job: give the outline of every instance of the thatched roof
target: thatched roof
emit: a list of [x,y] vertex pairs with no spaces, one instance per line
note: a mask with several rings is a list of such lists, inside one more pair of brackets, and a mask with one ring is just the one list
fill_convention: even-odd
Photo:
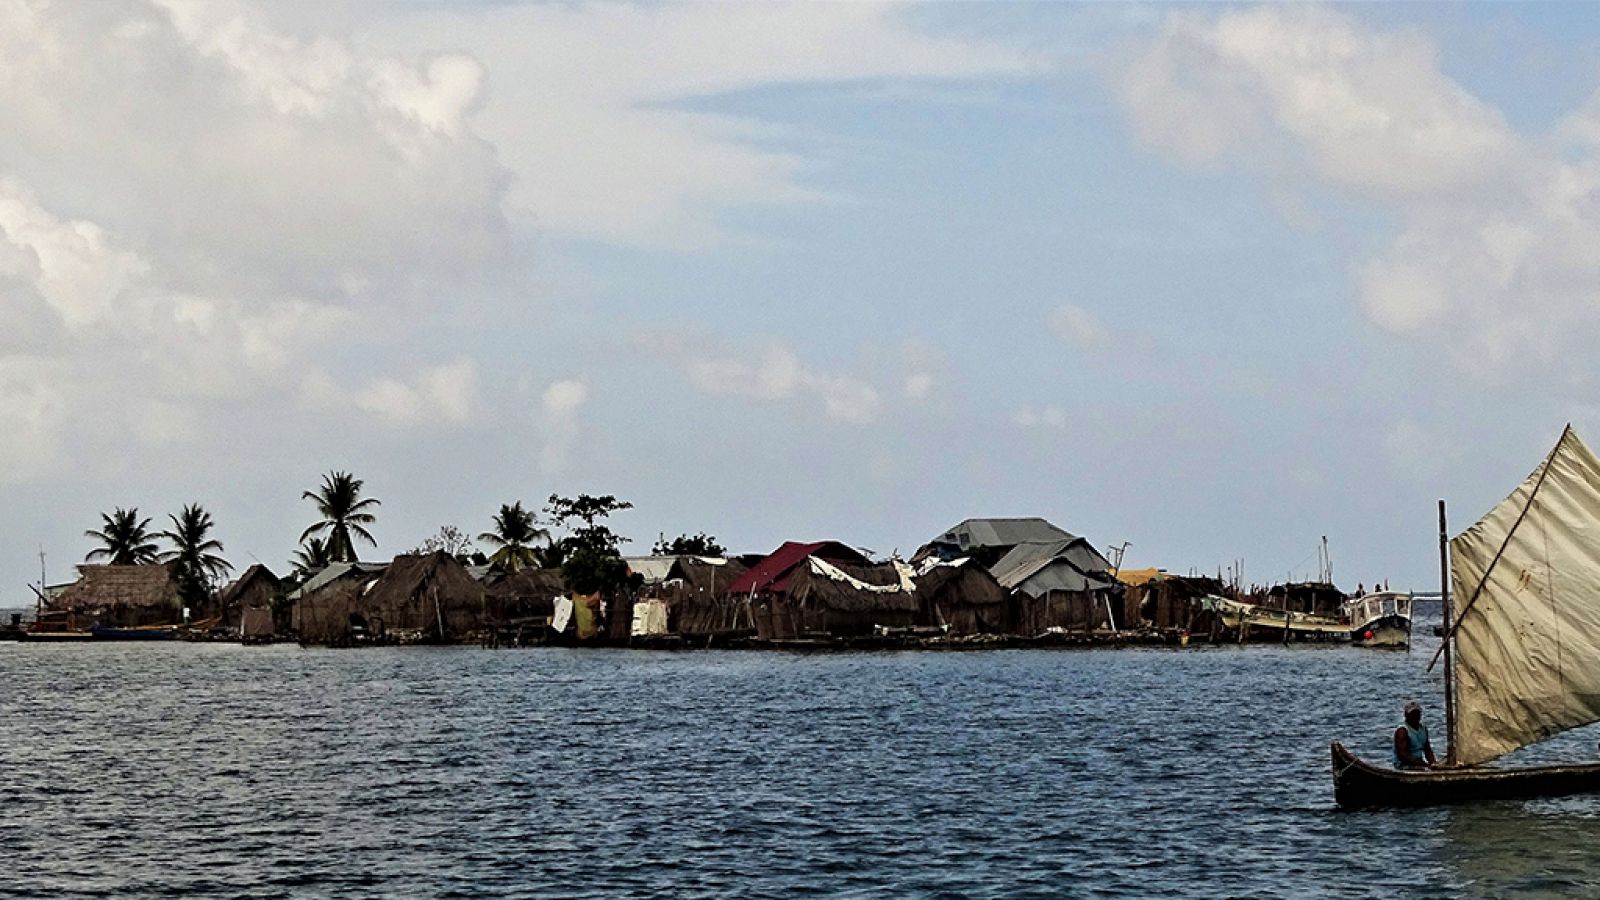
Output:
[[869,612],[882,611],[915,612],[920,609],[920,601],[907,571],[893,563],[870,565],[832,564],[811,557],[806,564],[796,567],[789,577],[787,590],[790,600],[800,605],[840,612]]
[[990,606],[1006,603],[1008,593],[989,572],[969,557],[954,562],[931,566],[915,577],[916,592],[926,602],[955,606]]
[[493,599],[552,599],[567,593],[560,569],[526,567],[507,575],[487,587],[486,594]]
[[460,562],[448,553],[439,551],[434,553],[396,557],[378,578],[363,589],[362,604],[371,609],[400,608],[417,604],[430,597],[435,590],[441,600],[482,599],[483,589]]
[[177,607],[179,603],[178,587],[171,564],[149,564],[145,565],[79,565],[80,579],[64,590],[51,606],[58,609],[87,609],[117,606],[128,608]]
[[261,564],[255,564],[250,567],[237,579],[227,585],[218,593],[218,605],[225,609],[237,605],[240,599],[250,597],[253,592],[261,592],[269,597],[279,589],[280,581],[271,571]]
[[771,554],[754,565],[730,586],[730,592],[746,594],[765,592],[779,592],[789,589],[789,574],[804,566],[800,564],[813,556],[830,562],[851,565],[867,565],[869,561],[858,551],[837,541],[822,541],[808,543],[786,542]]
[[674,594],[685,595],[720,596],[729,593],[731,586],[748,571],[747,567],[736,559],[721,559],[687,556],[678,558],[663,585],[664,589]]

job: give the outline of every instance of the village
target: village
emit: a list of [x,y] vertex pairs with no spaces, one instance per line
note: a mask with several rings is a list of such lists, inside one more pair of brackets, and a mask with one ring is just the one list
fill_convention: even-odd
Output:
[[[472,644],[495,647],[554,645],[674,648],[970,648],[1000,646],[1196,645],[1253,641],[1344,641],[1404,646],[1409,640],[1411,595],[1387,592],[1348,596],[1327,579],[1246,587],[1235,571],[1211,575],[1121,566],[1125,545],[1103,553],[1088,539],[1041,518],[970,518],[927,540],[908,558],[878,559],[842,540],[786,541],[769,553],[731,554],[705,533],[660,539],[651,555],[623,555],[607,517],[632,505],[610,496],[551,497],[543,521],[519,502],[503,506],[479,541],[495,548],[489,555],[454,527],[387,561],[360,560],[356,542],[375,543],[368,532],[377,500],[361,497],[362,483],[336,471],[309,498],[323,518],[306,530],[293,572],[281,577],[259,562],[223,584],[217,575],[228,570],[208,512],[194,505],[171,517],[173,530],[153,534],[132,509],[104,516],[105,528],[86,533],[102,542],[69,583],[38,586],[33,620],[16,615],[0,635],[24,641],[189,640],[341,647],[419,644]],[[155,538],[168,539],[175,549],[157,554]],[[543,524],[567,527],[559,540]]]

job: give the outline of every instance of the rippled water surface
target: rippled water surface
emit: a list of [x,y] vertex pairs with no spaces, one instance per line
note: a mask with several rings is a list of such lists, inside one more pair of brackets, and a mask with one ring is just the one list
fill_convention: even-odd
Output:
[[[0,811],[0,890],[52,895],[399,896],[1150,896],[1154,894],[1280,896],[1600,894],[1600,798],[1586,797],[1416,812],[1342,813],[1333,808],[1327,742],[1335,737],[1380,760],[1402,701],[1422,694],[1437,728],[1439,675],[1424,676],[1427,655],[1329,647],[807,655],[764,653],[437,649],[330,651],[285,646],[0,644],[0,744],[6,800]],[[1593,756],[1593,731],[1552,741],[1543,757]]]

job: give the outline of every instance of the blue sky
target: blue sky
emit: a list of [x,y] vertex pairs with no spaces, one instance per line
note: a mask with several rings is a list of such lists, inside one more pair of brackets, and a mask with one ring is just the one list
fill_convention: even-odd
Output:
[[968,515],[1043,515],[1103,546],[1130,541],[1129,564],[1211,572],[1240,558],[1254,581],[1309,575],[1326,534],[1341,584],[1381,578],[1427,590],[1435,578],[1433,499],[1449,499],[1458,530],[1520,481],[1569,421],[1600,435],[1593,352],[1600,270],[1600,78],[1593,16],[1576,4],[1335,6],[274,4],[117,1],[64,8],[0,6],[0,113],[17,135],[0,154],[0,541],[1,597],[21,601],[42,545],[58,578],[89,549],[80,533],[117,504],[160,517],[193,500],[213,510],[233,562],[283,566],[311,512],[298,496],[330,468],[352,468],[383,501],[377,555],[407,551],[445,523],[480,532],[500,502],[582,491],[614,493],[637,504],[616,523],[642,550],[659,532],[710,531],[739,551],[822,537],[903,553]]

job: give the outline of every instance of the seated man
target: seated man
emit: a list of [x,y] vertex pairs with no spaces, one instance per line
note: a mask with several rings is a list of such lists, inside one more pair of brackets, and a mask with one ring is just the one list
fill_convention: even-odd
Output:
[[1394,753],[1396,767],[1402,769],[1432,769],[1437,765],[1426,726],[1422,724],[1422,706],[1413,700],[1404,707],[1405,724],[1398,728],[1394,735]]

